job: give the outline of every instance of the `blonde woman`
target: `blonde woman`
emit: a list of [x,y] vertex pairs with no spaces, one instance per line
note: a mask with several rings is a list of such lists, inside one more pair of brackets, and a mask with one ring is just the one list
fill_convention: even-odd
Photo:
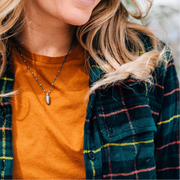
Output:
[[[118,179],[178,179],[180,170],[179,131],[180,108],[179,103],[179,84],[171,52],[161,44],[147,27],[133,23],[127,19],[130,15],[137,19],[143,19],[143,14],[138,3],[134,0],[131,1],[140,13],[134,15],[128,11],[120,0],[0,0],[0,7],[0,50],[1,54],[0,85],[0,173],[1,179]],[[146,17],[152,4],[151,0],[144,0],[148,4]]]

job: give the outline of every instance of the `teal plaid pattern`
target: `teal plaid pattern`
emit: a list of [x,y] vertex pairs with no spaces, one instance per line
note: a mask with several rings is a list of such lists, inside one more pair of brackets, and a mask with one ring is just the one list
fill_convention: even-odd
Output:
[[[12,138],[12,108],[9,101],[10,99],[10,97],[0,97],[0,175],[1,179],[12,179],[13,165],[13,157]],[[14,75],[10,69],[10,57],[8,54],[7,59],[8,57],[8,62],[6,71],[3,76],[3,77],[0,78],[0,90],[1,94],[7,93],[12,91],[13,90],[14,80]],[[2,63],[2,58],[1,61]]]
[[[90,95],[84,129],[84,156],[86,175],[87,179],[180,179],[180,141],[179,137],[180,117],[180,93],[179,84],[172,56],[167,51],[168,62],[167,69],[163,64],[152,73],[155,80],[153,86],[146,82],[140,82],[131,78],[126,79],[124,82],[99,88]],[[0,97],[0,173],[1,179],[12,179],[13,165],[12,132],[12,109],[9,101],[9,97],[4,98]],[[1,94],[11,92],[13,88],[14,80],[14,76],[10,69],[11,56],[8,56],[8,63],[6,71],[0,79],[0,88]],[[93,59],[90,59],[91,67],[89,76],[90,80],[89,84],[90,86],[102,76],[103,72]],[[147,44],[147,47],[151,46]]]

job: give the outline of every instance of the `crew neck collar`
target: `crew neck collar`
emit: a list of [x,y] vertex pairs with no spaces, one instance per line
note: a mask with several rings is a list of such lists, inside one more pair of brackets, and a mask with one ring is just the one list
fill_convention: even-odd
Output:
[[[37,54],[30,51],[24,46],[23,45],[18,43],[18,46],[21,52],[24,57],[28,58],[28,60],[30,60],[42,63],[51,64],[57,64],[62,63],[64,59],[66,56],[66,55],[58,57],[53,57]],[[83,50],[83,49],[79,42],[75,47],[72,52],[71,51],[67,57],[66,61],[69,61],[76,58]]]

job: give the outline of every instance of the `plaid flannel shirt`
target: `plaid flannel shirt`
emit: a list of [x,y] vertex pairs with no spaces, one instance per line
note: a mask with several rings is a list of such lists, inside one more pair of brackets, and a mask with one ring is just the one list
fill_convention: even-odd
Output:
[[[156,80],[152,87],[146,82],[138,82],[131,78],[126,79],[123,83],[118,83],[105,87],[107,88],[100,87],[90,95],[84,129],[84,155],[86,175],[86,179],[179,179],[180,165],[180,144],[179,133],[180,111],[180,92],[179,85],[173,59],[167,51],[169,62],[167,68],[163,66],[156,68],[153,74]],[[9,101],[10,97],[0,97],[0,175],[1,179],[11,179],[13,170],[12,126],[12,108]],[[13,88],[14,80],[14,75],[10,69],[9,63],[6,71],[0,79],[0,88],[1,94],[11,92]],[[90,80],[89,84],[90,86],[102,76],[103,72],[99,66],[91,59]],[[11,57],[8,55],[8,62],[10,62]]]

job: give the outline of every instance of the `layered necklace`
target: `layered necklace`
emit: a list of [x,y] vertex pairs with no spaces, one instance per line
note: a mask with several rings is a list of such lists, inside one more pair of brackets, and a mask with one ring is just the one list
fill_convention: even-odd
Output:
[[74,42],[74,38],[73,41],[72,41],[69,49],[59,69],[56,76],[55,77],[53,82],[52,83],[50,88],[48,92],[44,89],[42,85],[34,74],[33,72],[27,63],[27,62],[21,52],[16,41],[15,42],[15,46],[23,60],[29,70],[39,85],[43,90],[46,95],[46,98],[45,98],[47,105],[50,105],[51,99],[50,101],[50,97],[49,95],[52,88],[60,72],[62,67],[63,67],[63,65],[67,58]]

